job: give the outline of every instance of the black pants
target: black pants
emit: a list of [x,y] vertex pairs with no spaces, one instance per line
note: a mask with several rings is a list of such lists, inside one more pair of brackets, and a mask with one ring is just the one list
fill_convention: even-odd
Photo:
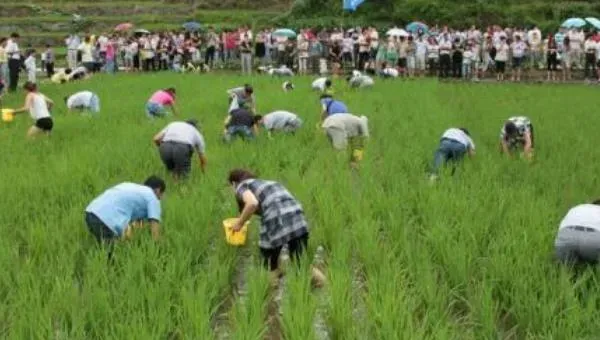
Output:
[[10,58],[8,63],[9,71],[9,91],[12,92],[16,91],[18,85],[20,68],[21,66],[21,61],[16,59],[15,59]]
[[[287,244],[290,257],[294,262],[299,263],[300,257],[306,248],[308,244],[308,238],[309,236],[308,233],[296,238],[289,241]],[[283,246],[279,247],[270,249],[260,248],[260,252],[263,258],[263,265],[271,271],[277,270],[279,265],[279,257]]]
[[89,231],[90,231],[100,245],[107,246],[108,250],[108,255],[109,261],[112,257],[112,255],[115,241],[118,240],[118,235],[105,225],[94,213],[85,212],[85,221]]
[[209,66],[211,68],[213,67],[214,63],[215,52],[216,50],[214,46],[213,46],[206,48],[205,60],[205,64]]
[[443,54],[441,55],[440,56],[440,77],[442,78],[446,78],[450,76],[451,62],[451,58],[449,54]]
[[179,176],[187,176],[191,169],[191,161],[193,150],[191,146],[187,144],[171,142],[162,142],[159,148],[160,156],[168,171]]
[[359,63],[358,68],[361,72],[364,68],[366,62],[367,63],[369,59],[369,52],[360,52],[359,55]]
[[585,77],[589,79],[590,78],[596,78],[596,58],[594,53],[586,53],[585,58]]
[[52,63],[46,63],[45,66],[46,73],[48,78],[51,78],[54,74],[54,62],[50,62]]
[[461,78],[462,76],[462,60],[463,62],[462,53],[460,52],[454,52],[452,56],[452,76],[455,78]]

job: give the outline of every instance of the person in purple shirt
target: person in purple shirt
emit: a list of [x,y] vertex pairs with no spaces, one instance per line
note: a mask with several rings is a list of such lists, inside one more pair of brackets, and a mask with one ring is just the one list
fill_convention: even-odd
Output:
[[320,98],[320,102],[322,107],[321,114],[321,123],[328,117],[334,114],[345,113],[349,112],[347,107],[342,101],[336,100],[329,94],[323,94]]

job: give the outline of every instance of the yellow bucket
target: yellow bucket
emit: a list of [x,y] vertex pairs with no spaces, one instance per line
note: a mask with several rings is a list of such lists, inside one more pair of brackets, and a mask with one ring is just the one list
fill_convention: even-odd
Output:
[[234,246],[243,246],[246,242],[249,222],[246,222],[241,230],[237,232],[233,232],[232,228],[235,224],[239,218],[229,218],[223,221],[223,226],[225,233],[227,243]]
[[352,155],[354,161],[362,161],[363,157],[363,150],[361,149],[354,149]]
[[13,121],[14,119],[14,110],[10,109],[2,109],[2,119],[3,121],[8,123]]

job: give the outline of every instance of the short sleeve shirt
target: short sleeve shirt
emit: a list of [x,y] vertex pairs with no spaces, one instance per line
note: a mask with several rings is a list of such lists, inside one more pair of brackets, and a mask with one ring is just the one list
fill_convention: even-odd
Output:
[[[517,136],[512,139],[515,139],[507,142],[512,142],[523,141],[527,132],[530,132],[532,126],[531,122],[528,117],[522,116],[516,116],[508,119],[508,121],[514,123],[517,128],[518,132]],[[506,140],[507,137],[504,125],[501,129],[500,136],[501,140]]]
[[263,117],[264,127],[268,130],[275,130],[282,129],[286,127],[287,123],[298,119],[297,115],[288,111],[275,111],[268,114]]
[[171,105],[175,103],[175,101],[171,94],[163,90],[159,90],[153,94],[149,101],[152,103],[154,103],[162,105]]
[[85,210],[87,212],[95,215],[110,229],[120,236],[126,229],[131,221],[142,220],[150,220],[161,221],[161,206],[160,201],[153,190],[147,186],[126,182],[117,185],[107,190],[89,204]]
[[186,122],[172,122],[165,127],[161,132],[164,136],[163,137],[163,142],[172,142],[186,144],[191,146],[198,150],[201,154],[205,154],[205,141],[202,135],[194,126]]

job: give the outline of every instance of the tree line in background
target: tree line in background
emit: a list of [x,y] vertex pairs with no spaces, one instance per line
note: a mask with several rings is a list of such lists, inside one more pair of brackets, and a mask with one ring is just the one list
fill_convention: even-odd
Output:
[[493,24],[498,24],[504,26],[525,26],[536,25],[543,31],[555,31],[562,21],[571,17],[600,17],[600,1],[559,2],[535,0],[477,0],[473,1],[465,0],[367,0],[353,13],[343,12],[341,0],[296,0],[289,12],[275,19],[278,24],[285,24],[289,26],[337,26],[372,25],[383,28],[396,24],[408,23],[414,21],[423,21],[430,25],[447,25],[457,28],[463,28],[475,25],[482,27]]

